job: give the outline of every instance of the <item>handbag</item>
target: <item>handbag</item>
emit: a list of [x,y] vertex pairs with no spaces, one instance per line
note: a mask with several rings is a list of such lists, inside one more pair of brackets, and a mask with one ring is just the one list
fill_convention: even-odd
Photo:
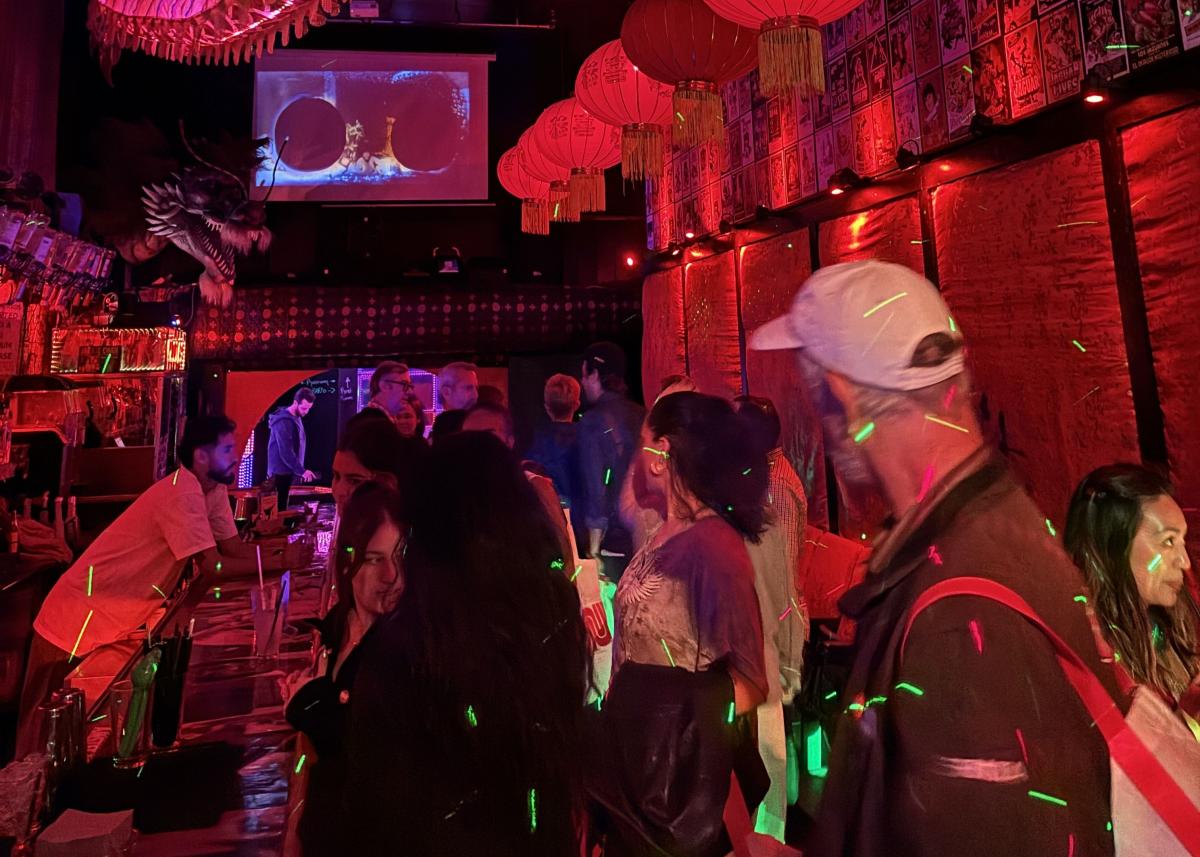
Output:
[[909,613],[901,644],[901,656],[914,620],[925,609],[946,597],[973,596],[989,599],[1017,612],[1041,631],[1053,644],[1059,664],[1108,745],[1112,770],[1111,789],[1112,823],[1117,857],[1147,854],[1147,843],[1154,843],[1153,853],[1158,857],[1200,857],[1200,745],[1156,694],[1144,687],[1136,688],[1128,715],[1123,715],[1098,678],[1081,659],[1019,594],[997,582],[983,578],[961,577],[940,581],[921,594]]

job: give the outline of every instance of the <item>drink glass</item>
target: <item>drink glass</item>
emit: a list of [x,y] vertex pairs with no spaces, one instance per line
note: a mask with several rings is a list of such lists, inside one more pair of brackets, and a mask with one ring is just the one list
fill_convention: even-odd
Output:
[[113,765],[118,768],[139,768],[144,765],[151,746],[151,707],[153,696],[153,686],[140,688],[134,686],[133,680],[125,679],[112,683],[109,694],[110,720],[113,738]]

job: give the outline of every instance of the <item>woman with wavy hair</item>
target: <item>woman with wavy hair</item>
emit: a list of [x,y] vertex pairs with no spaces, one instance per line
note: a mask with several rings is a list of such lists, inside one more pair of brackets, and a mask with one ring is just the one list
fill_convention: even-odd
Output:
[[1092,593],[1091,603],[1102,638],[1134,681],[1152,688],[1187,719],[1200,738],[1200,730],[1195,721],[1200,715],[1200,616],[1189,585],[1190,560],[1186,547],[1187,524],[1167,479],[1140,465],[1116,464],[1095,469],[1077,486],[1070,504],[1065,535],[1065,547],[1086,576]]
[[634,556],[617,587],[613,682],[603,710],[611,757],[597,796],[609,816],[607,855],[671,854],[677,857],[709,857],[730,851],[721,820],[733,771],[737,769],[742,790],[751,798],[765,791],[764,773],[746,718],[767,696],[762,626],[753,570],[744,539],[756,543],[765,527],[765,497],[768,474],[765,451],[748,441],[731,405],[722,398],[682,391],[659,398],[646,421],[640,442],[648,487],[665,497],[667,520]]

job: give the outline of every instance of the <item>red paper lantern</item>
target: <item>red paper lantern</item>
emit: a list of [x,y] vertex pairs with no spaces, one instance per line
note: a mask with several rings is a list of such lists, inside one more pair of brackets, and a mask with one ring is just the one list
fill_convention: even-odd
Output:
[[533,141],[534,128],[530,127],[522,134],[517,145],[518,163],[532,178],[549,183],[548,203],[551,222],[579,222],[580,212],[577,206],[572,204],[572,198],[569,192],[570,169],[553,162]]
[[643,73],[630,61],[619,40],[613,40],[600,47],[584,61],[577,76],[575,90],[577,99],[587,112],[604,122],[621,128],[621,154],[622,174],[624,178],[638,180],[662,175],[664,138],[672,118],[672,87],[654,79]]
[[603,170],[621,161],[621,133],[619,127],[605,123],[588,113],[573,96],[557,102],[546,108],[533,126],[532,142],[553,162],[570,169],[570,192],[574,199],[572,203],[582,212],[603,211],[606,206]]
[[825,92],[821,26],[842,17],[860,4],[863,0],[704,0],[718,15],[742,26],[759,29],[758,50],[761,91],[767,95],[782,94],[797,86],[803,96]]
[[535,178],[528,174],[519,163],[519,147],[512,147],[500,157],[497,168],[498,178],[505,190],[521,201],[521,230],[526,233],[545,235],[550,233],[549,207],[547,200],[549,193],[549,183]]
[[702,0],[636,0],[626,13],[621,30],[621,43],[628,57],[640,71],[661,82],[674,85],[673,109],[675,114],[674,136],[677,144],[692,145],[721,138],[723,131],[723,107],[719,90],[720,85],[749,72],[757,61],[756,31],[742,27],[716,15]]

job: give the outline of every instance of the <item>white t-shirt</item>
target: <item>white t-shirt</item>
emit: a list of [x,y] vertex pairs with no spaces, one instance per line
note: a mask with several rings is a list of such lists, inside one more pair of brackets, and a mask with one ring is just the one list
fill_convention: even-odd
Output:
[[[39,635],[63,651],[75,651],[76,658],[130,635],[146,622],[176,586],[186,560],[237,533],[225,486],[220,485],[205,495],[195,474],[182,466],[141,494],[84,552],[51,589],[33,625]],[[89,596],[89,566],[92,570]]]

